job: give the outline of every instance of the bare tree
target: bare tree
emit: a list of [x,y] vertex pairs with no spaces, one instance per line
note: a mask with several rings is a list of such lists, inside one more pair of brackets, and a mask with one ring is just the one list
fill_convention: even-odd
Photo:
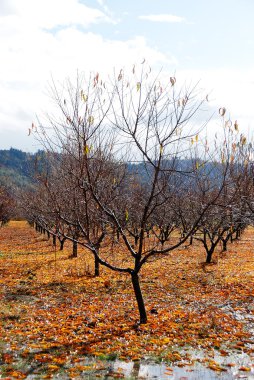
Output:
[[[197,156],[197,145],[200,152],[206,148],[200,138],[200,132],[206,123],[195,123],[195,117],[202,114],[206,99],[194,85],[177,90],[175,77],[166,78],[153,77],[149,68],[143,65],[140,70],[133,69],[129,76],[122,70],[105,81],[100,78],[99,74],[91,75],[88,80],[78,77],[75,86],[68,82],[66,88],[59,89],[53,84],[53,95],[60,114],[48,117],[49,123],[38,126],[37,136],[48,152],[57,152],[62,161],[61,173],[57,176],[62,179],[62,190],[71,201],[70,207],[59,207],[56,197],[54,201],[56,214],[61,221],[78,229],[79,237],[67,237],[89,249],[98,263],[116,271],[130,275],[140,315],[140,323],[147,323],[147,316],[140,284],[139,274],[144,265],[150,261],[166,255],[184,243],[194,232],[219,198],[223,190],[228,166],[226,166],[222,177],[215,186],[207,188],[197,211],[184,227],[184,232],[179,239],[169,239],[173,230],[182,228],[180,213],[176,211],[177,201],[185,202],[187,188],[192,184],[194,191],[190,199],[196,198],[200,177],[194,174],[197,168],[178,165],[181,161],[193,155]],[[125,246],[125,257],[123,261],[118,245]],[[110,244],[118,235],[119,244]],[[203,171],[203,178],[208,174]],[[57,191],[52,188],[51,194]]]
[[1,226],[7,223],[11,218],[14,214],[15,208],[15,202],[9,191],[2,186],[0,188],[0,226]]

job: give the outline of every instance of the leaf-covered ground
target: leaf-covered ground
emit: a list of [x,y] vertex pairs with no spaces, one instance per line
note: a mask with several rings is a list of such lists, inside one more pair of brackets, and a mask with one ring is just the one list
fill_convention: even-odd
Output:
[[[240,373],[252,373],[253,369],[252,363],[254,356],[254,254],[254,230],[250,228],[245,232],[241,240],[230,245],[227,253],[217,253],[214,258],[216,262],[209,265],[203,265],[205,254],[197,242],[191,247],[179,249],[166,258],[150,263],[143,268],[141,275],[142,286],[149,319],[146,325],[137,325],[138,315],[129,277],[102,268],[100,277],[93,278],[93,261],[88,253],[80,250],[78,258],[70,258],[71,246],[67,244],[64,251],[56,251],[52,245],[52,241],[34,231],[26,222],[14,221],[0,230],[0,373],[3,378],[11,379],[58,378],[68,379],[89,378],[102,378],[108,370],[102,359],[112,359],[116,357],[122,360],[132,360],[137,362],[148,356],[156,361],[161,360],[168,365],[168,377],[172,374],[171,365],[192,365],[195,360],[203,362],[205,366],[219,372],[225,371],[236,363],[219,364],[214,357],[215,353],[225,359],[233,352],[246,354],[249,359],[246,365],[238,366]],[[119,371],[106,374],[108,378],[119,378],[125,376]],[[202,357],[196,359],[191,354],[190,348],[203,353]],[[101,360],[93,362],[86,359],[94,356]]]

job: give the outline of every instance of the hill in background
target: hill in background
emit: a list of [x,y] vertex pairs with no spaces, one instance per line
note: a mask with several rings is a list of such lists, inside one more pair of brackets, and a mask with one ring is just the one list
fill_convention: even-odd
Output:
[[17,149],[12,148],[8,150],[0,150],[0,184],[8,188],[9,189],[29,187],[32,185],[35,171],[35,166],[38,161],[44,153],[41,150],[33,154],[31,153],[27,153]]
[[[44,171],[45,169],[50,171],[50,164],[45,151],[40,150],[35,153],[28,153],[17,149],[12,148],[8,150],[0,150],[0,185],[7,187],[10,191],[15,192],[15,189],[24,188],[31,189],[35,181],[36,174]],[[174,171],[180,175],[180,173],[191,173],[195,168],[196,163],[190,159],[179,159],[175,157],[174,159],[166,160],[163,164],[164,169]],[[144,183],[146,182],[150,173],[151,168],[149,163],[134,163],[128,162],[128,169],[129,173],[136,173]],[[215,165],[211,162],[206,162],[205,166],[201,165],[202,161],[198,160],[200,168],[199,170],[207,173],[211,179],[219,178],[220,174],[220,165]],[[184,181],[191,185],[191,178],[186,174]],[[174,175],[172,179],[173,181],[176,177]],[[61,155],[59,157],[60,160]]]

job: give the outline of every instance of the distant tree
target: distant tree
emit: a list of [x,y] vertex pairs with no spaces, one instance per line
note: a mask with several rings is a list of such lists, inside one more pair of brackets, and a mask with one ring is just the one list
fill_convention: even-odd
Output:
[[[223,135],[222,144],[215,140],[215,146],[212,151],[213,155],[205,156],[200,160],[193,159],[193,167],[197,167],[194,172],[196,185],[189,183],[190,190],[186,191],[188,200],[185,203],[181,202],[182,207],[179,207],[182,224],[184,226],[188,225],[193,218],[202,213],[202,209],[201,205],[208,202],[208,198],[213,196],[214,192],[218,195],[218,185],[221,189],[219,195],[209,212],[202,217],[193,237],[202,243],[206,252],[206,262],[210,264],[215,249],[222,244],[222,250],[226,252],[228,242],[233,240],[233,235],[238,236],[249,223],[246,202],[249,193],[250,173],[249,165],[250,149],[246,142],[246,138],[238,133],[238,126],[236,121],[234,125],[230,120],[225,120],[224,113],[225,108],[221,110],[223,111],[222,117]],[[187,204],[189,204],[187,213],[185,212]],[[191,193],[195,194],[194,198]]]
[[15,203],[13,198],[9,193],[4,187],[0,187],[0,226],[1,226],[7,223],[11,218],[14,214],[15,207]]

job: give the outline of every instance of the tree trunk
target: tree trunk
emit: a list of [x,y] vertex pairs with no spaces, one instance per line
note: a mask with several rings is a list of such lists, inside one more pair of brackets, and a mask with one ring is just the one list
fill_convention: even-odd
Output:
[[228,240],[227,239],[223,239],[222,242],[223,243],[222,252],[226,252],[227,250],[227,244]]
[[60,240],[59,238],[60,244],[60,251],[62,251],[64,247],[65,239]]
[[53,238],[53,246],[56,246],[56,236],[54,234],[52,238]]
[[132,283],[136,299],[138,306],[140,317],[140,324],[144,324],[147,323],[147,316],[146,312],[143,298],[139,282],[139,277],[137,273],[136,272],[132,272],[131,274],[132,278]]
[[77,257],[78,251],[78,245],[76,241],[73,241],[73,250],[72,257]]
[[211,247],[207,252],[206,264],[207,263],[211,263],[212,259],[212,255],[214,251],[214,247]]
[[99,261],[97,257],[95,257],[94,265],[95,263],[94,271],[94,275],[95,277],[99,276]]
[[133,369],[132,370],[131,374],[131,378],[135,378],[135,379],[139,377],[140,373],[140,361],[134,361]]

